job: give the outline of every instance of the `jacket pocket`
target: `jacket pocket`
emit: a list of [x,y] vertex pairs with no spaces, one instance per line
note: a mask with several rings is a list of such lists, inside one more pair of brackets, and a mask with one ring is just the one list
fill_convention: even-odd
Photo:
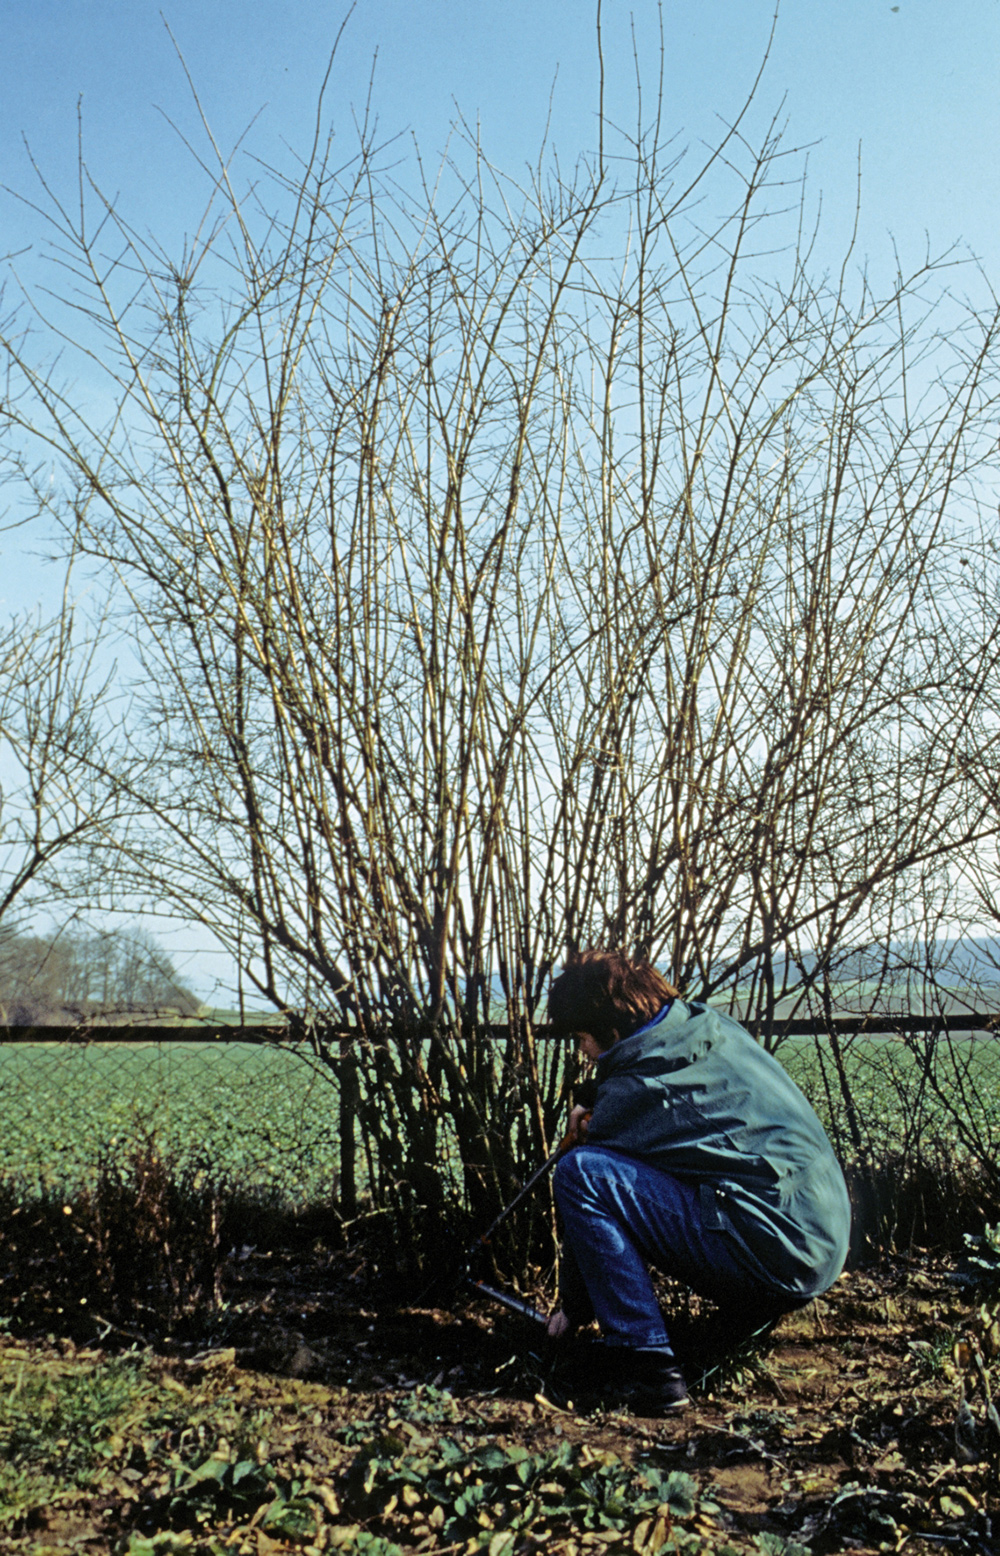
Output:
[[731,1230],[729,1221],[724,1215],[719,1202],[719,1193],[714,1185],[703,1180],[699,1186],[699,1206],[702,1228],[709,1231],[725,1232]]

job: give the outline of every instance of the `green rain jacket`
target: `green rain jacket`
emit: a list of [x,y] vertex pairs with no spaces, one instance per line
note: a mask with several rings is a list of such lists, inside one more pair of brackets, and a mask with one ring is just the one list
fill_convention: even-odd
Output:
[[795,1299],[805,1300],[827,1289],[842,1271],[849,1244],[850,1206],[843,1174],[820,1122],[800,1090],[777,1062],[735,1020],[707,1006],[674,1000],[651,1024],[615,1044],[596,1063],[597,1095],[586,1141],[642,1160],[677,1177],[699,1183],[704,1226],[731,1240],[737,1257],[756,1278]]

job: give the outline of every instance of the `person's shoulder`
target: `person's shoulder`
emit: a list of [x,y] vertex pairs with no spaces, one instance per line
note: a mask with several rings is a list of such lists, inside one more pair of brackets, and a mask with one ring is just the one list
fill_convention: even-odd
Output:
[[692,1001],[687,1004],[690,1021],[697,1021],[737,1041],[755,1042],[752,1035],[733,1015],[717,1006],[704,1002]]
[[723,1009],[705,1002],[692,1000],[683,1003],[686,1015],[677,1021],[672,1035],[675,1046],[685,1045],[690,1051],[704,1057],[714,1054],[721,1063],[742,1063],[750,1056],[763,1051],[750,1032],[733,1016]]
[[672,1001],[659,1020],[636,1033],[621,1046],[628,1051],[621,1056],[622,1061],[639,1067],[648,1074],[651,1066],[672,1069],[683,1067],[704,1056],[716,1043],[716,1025],[714,1015],[709,1008],[679,998]]

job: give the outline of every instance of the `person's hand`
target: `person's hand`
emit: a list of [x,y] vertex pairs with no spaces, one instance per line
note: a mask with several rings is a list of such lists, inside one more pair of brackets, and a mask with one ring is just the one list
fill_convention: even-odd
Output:
[[589,1128],[591,1112],[583,1106],[577,1105],[570,1111],[567,1137],[571,1144],[583,1143],[586,1139]]
[[546,1333],[549,1339],[560,1340],[571,1330],[571,1324],[563,1309],[559,1307],[549,1318],[546,1325]]

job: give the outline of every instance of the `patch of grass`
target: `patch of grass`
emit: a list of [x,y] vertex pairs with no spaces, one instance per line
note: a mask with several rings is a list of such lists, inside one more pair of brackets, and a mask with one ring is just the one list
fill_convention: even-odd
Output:
[[[283,1413],[283,1403],[251,1402],[231,1384],[226,1352],[204,1372],[197,1364],[181,1369],[191,1380],[183,1384],[151,1352],[63,1359],[42,1348],[22,1349],[8,1344],[0,1349],[0,1533],[12,1541],[45,1524],[55,1509],[109,1494],[121,1505],[122,1492],[141,1484],[128,1503],[127,1529],[115,1549],[167,1556],[175,1550],[212,1556],[224,1547],[211,1530],[252,1520],[276,1539],[299,1538],[317,1529],[319,1514],[289,1470],[269,1463],[268,1438],[282,1435],[274,1420]],[[192,1531],[206,1539],[192,1541]]]
[[141,1361],[127,1355],[81,1371],[26,1374],[22,1363],[8,1389],[0,1393],[0,1450],[8,1461],[56,1470],[72,1479],[90,1472],[98,1447],[149,1388]]
[[152,1386],[143,1360],[130,1355],[85,1366],[8,1361],[0,1370],[0,1529],[10,1527],[37,1507],[93,1483],[100,1470],[124,1439],[122,1435],[136,1419],[145,1417]]

